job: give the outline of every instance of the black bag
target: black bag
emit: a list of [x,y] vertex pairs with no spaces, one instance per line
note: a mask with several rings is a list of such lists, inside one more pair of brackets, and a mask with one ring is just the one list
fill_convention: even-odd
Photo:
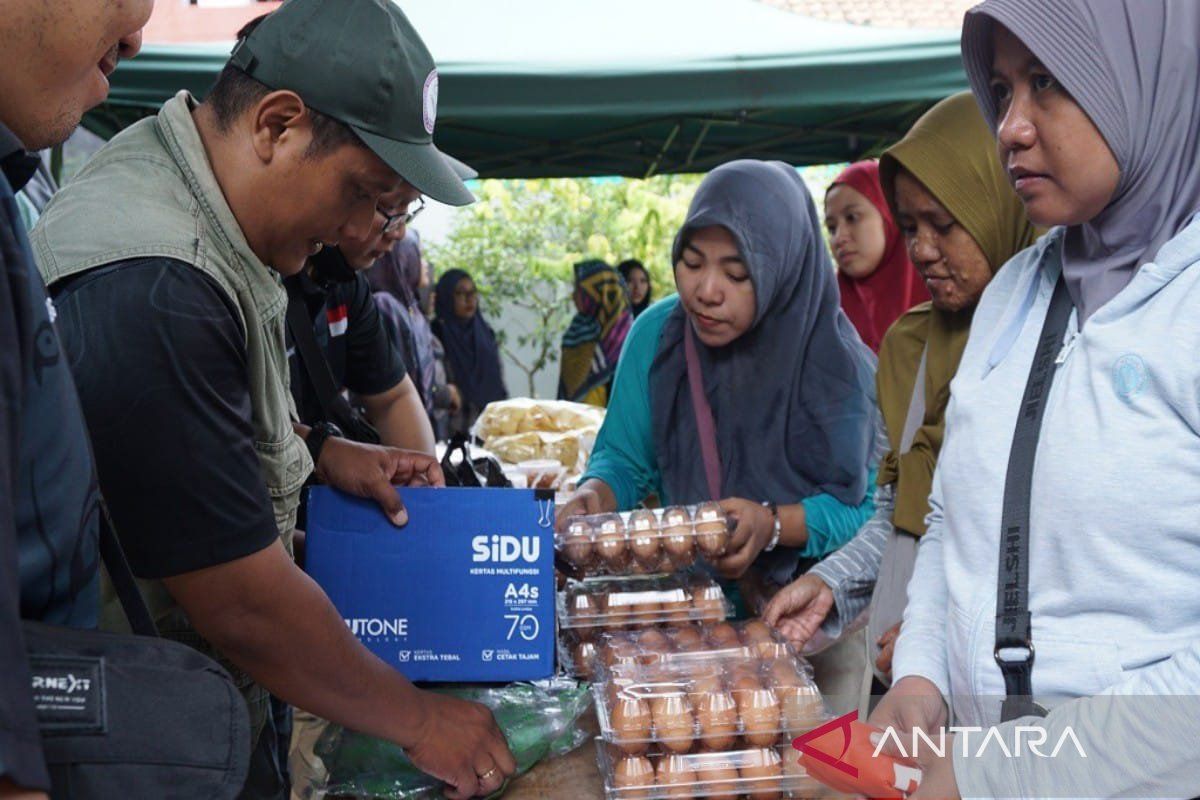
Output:
[[447,486],[464,487],[510,488],[513,484],[504,474],[498,461],[491,457],[471,458],[469,437],[463,433],[457,433],[452,438],[442,459],[441,464]]
[[217,800],[238,797],[246,778],[251,750],[248,710],[228,674],[215,662],[186,645],[159,637],[110,525],[101,514],[100,553],[135,635],[57,627],[30,621],[22,623],[32,677],[32,691],[55,800],[162,798]]

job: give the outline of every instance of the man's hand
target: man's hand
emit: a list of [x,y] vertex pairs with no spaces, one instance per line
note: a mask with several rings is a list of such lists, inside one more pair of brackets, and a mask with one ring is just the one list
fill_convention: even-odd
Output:
[[722,576],[732,579],[740,578],[747,570],[770,540],[774,530],[774,516],[769,508],[755,502],[739,498],[730,498],[720,502],[721,509],[736,521],[737,525],[732,534],[725,556],[716,561],[714,565]]
[[[948,714],[946,703],[938,687],[927,679],[916,676],[909,676],[901,679],[885,694],[868,720],[869,724],[885,729],[893,728],[902,741],[910,741],[913,729],[922,729],[936,742],[938,729],[946,725]],[[905,755],[898,751],[893,738],[888,737],[882,752],[901,759]]]
[[416,744],[405,750],[417,768],[447,783],[446,796],[452,800],[493,794],[516,769],[516,764],[503,735],[489,710],[481,704],[426,691],[421,693],[421,722],[415,737]]
[[447,388],[449,392],[449,411],[452,413],[458,413],[462,408],[462,400],[461,393],[455,384],[447,384]]
[[953,768],[953,755],[955,739],[954,735],[948,735],[941,757],[931,747],[919,748],[917,761],[923,773],[920,785],[915,793],[909,796],[909,800],[960,800],[960,791],[957,784]]
[[393,486],[444,486],[445,482],[440,466],[435,458],[426,454],[375,445],[364,444],[330,436],[321,449],[319,462],[316,467],[316,476],[321,482],[356,496],[375,499],[393,524],[400,528],[408,522],[407,512]]
[[762,615],[765,622],[775,628],[786,637],[799,652],[817,632],[834,605],[834,597],[831,588],[816,575],[807,573],[780,590],[768,603]]
[[6,778],[0,777],[0,800],[49,800],[48,795],[40,791],[35,791],[23,789],[14,785],[11,781]]

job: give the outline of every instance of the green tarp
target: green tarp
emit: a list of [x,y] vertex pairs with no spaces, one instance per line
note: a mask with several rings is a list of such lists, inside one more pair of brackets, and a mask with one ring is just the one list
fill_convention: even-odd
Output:
[[[956,33],[892,30],[819,22],[749,0],[543,0],[404,0],[401,4],[438,60],[441,81],[436,139],[440,147],[473,165],[485,177],[612,175],[641,176],[658,172],[699,172],[737,156],[779,159],[798,165],[852,160],[895,139],[933,102],[966,86]],[[113,75],[110,102],[90,116],[88,126],[105,135],[150,112],[181,87],[202,96],[225,61],[230,44],[151,46]]]

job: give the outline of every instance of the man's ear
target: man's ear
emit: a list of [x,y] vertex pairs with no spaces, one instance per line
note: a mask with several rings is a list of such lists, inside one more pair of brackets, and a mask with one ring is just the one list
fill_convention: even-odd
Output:
[[256,154],[263,164],[269,164],[277,155],[281,148],[289,146],[298,147],[303,151],[311,140],[312,132],[311,115],[302,99],[294,92],[283,90],[271,92],[262,98],[253,108],[251,121],[253,146]]

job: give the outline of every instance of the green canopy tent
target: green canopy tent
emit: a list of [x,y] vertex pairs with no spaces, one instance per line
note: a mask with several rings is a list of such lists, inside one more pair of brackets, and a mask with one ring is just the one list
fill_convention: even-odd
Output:
[[[748,0],[516,0],[507,4],[486,0],[404,0],[401,4],[437,59],[441,80],[436,140],[441,148],[470,163],[484,177],[619,175],[640,177],[663,172],[701,172],[737,156],[778,159],[797,165],[854,160],[896,139],[931,103],[966,86],[956,33],[893,30],[820,22]],[[153,110],[180,88],[202,96],[229,55],[229,44],[150,46],[113,74],[110,101],[89,116],[87,126],[106,136]]]

